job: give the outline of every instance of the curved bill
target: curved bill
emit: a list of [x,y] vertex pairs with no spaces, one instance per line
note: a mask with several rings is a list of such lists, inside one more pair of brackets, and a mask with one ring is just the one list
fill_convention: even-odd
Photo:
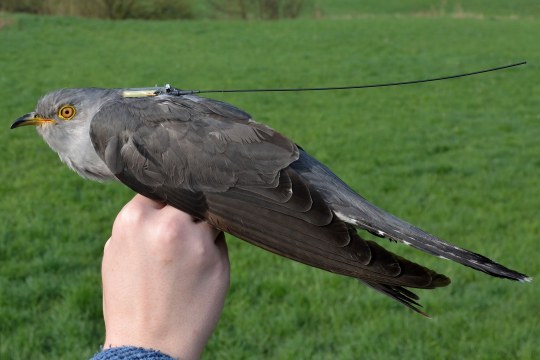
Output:
[[36,113],[32,112],[22,116],[15,120],[15,122],[11,125],[10,129],[12,129],[23,126],[32,125],[40,125],[46,123],[54,123],[55,121],[51,119],[42,118],[37,115]]

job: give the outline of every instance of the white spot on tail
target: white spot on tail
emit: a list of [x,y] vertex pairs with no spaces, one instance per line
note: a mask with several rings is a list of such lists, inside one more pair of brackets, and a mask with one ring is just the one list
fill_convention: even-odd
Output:
[[356,220],[342,213],[336,211],[335,213],[337,217],[341,220],[354,225],[359,225],[359,222]]

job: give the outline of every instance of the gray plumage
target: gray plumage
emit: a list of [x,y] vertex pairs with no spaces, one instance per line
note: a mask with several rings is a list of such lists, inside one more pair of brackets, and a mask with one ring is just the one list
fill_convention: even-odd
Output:
[[[171,205],[255,245],[297,261],[332,272],[356,278],[420,313],[418,297],[405,287],[429,289],[448,285],[451,281],[447,277],[389,252],[374,242],[362,239],[355,229],[364,229],[378,236],[401,242],[431,254],[446,258],[494,276],[529,282],[527,276],[498,264],[483,256],[447,243],[376,207],[356,193],[327,168],[287,138],[270,128],[252,120],[249,114],[229,104],[192,95],[176,96],[162,94],[154,96],[124,97],[121,89],[93,89],[65,89],[48,94],[39,101],[36,111],[20,118],[11,126],[37,125],[38,132],[67,165],[84,177],[95,180],[119,180],[140,194]],[[70,115],[74,114],[69,120],[59,115]]]

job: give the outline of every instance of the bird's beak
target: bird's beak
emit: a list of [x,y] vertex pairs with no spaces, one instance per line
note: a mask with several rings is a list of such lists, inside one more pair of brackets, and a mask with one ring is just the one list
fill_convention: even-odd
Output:
[[31,112],[31,113],[26,114],[17,119],[11,126],[10,128],[12,129],[23,126],[32,125],[40,125],[46,123],[55,123],[55,121],[51,119],[42,118],[38,116],[35,112]]

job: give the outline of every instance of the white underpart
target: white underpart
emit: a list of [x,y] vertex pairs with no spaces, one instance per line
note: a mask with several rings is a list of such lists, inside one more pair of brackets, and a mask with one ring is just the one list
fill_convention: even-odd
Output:
[[61,125],[49,124],[41,125],[36,128],[37,131],[54,151],[58,154],[61,160],[81,176],[88,179],[97,181],[114,180],[116,179],[107,166],[95,151],[90,138],[90,120],[78,126],[64,127],[63,129],[55,128]]

